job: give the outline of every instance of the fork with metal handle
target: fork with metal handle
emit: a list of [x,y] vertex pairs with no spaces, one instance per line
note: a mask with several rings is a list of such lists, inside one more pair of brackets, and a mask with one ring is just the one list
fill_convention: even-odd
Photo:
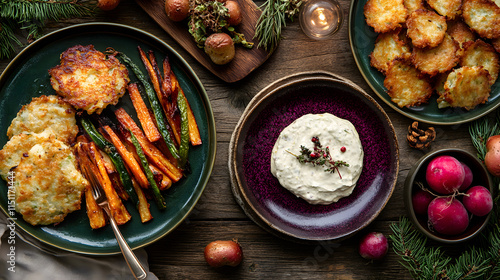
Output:
[[133,274],[135,278],[141,280],[146,279],[147,275],[145,270],[129,246],[121,233],[116,222],[113,217],[110,210],[109,205],[107,198],[103,192],[95,174],[90,170],[86,170],[86,174],[90,183],[92,191],[92,194],[98,205],[105,211],[108,216],[114,233],[124,257],[126,262]]

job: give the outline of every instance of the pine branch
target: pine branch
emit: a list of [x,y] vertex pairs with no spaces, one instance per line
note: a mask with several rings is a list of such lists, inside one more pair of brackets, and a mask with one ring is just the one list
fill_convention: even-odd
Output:
[[14,51],[16,45],[22,45],[15,35],[16,30],[26,30],[28,43],[40,37],[40,36],[47,21],[57,21],[68,18],[94,16],[97,10],[97,0],[0,0],[0,16],[1,32],[2,36],[0,40],[0,59],[10,58]]
[[500,227],[497,220],[493,220],[490,224],[489,234],[484,235],[481,246],[474,246],[469,248],[456,259],[446,256],[440,247],[436,247],[426,246],[427,238],[422,234],[414,229],[410,221],[405,217],[401,217],[399,222],[391,224],[391,229],[394,233],[388,237],[392,240],[392,245],[394,252],[402,258],[400,264],[408,270],[413,278],[422,280],[431,279],[463,280],[474,279],[500,279]]
[[15,25],[14,21],[2,18],[0,18],[0,59],[6,58],[10,55],[15,51],[15,45],[21,46],[23,44],[15,37],[14,33]]

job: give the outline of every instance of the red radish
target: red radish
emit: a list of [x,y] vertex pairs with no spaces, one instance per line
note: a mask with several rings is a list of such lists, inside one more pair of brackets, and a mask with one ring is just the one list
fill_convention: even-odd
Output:
[[430,203],[434,198],[434,196],[428,192],[423,190],[418,190],[412,197],[412,201],[414,212],[419,215],[423,215],[427,214],[427,210]]
[[464,169],[465,175],[464,180],[461,186],[460,186],[458,190],[460,191],[464,191],[468,188],[469,188],[473,180],[473,174],[471,170],[465,163],[461,162],[462,165]]
[[238,242],[229,240],[230,241],[222,241],[214,241],[208,244],[205,248],[204,253],[205,259],[209,265],[216,268],[224,266],[230,266],[234,267],[240,264],[242,260],[243,256],[241,247]]
[[468,227],[469,221],[468,213],[463,204],[458,200],[453,197],[437,197],[429,204],[428,213],[429,224],[433,229],[439,233],[447,235],[457,235],[463,233],[466,229]]
[[432,160],[427,167],[426,172],[426,180],[430,188],[437,192],[441,194],[450,194],[456,191],[462,184],[465,178],[465,172],[463,167],[461,163],[455,158],[451,156],[446,155],[442,155],[437,157]]
[[386,237],[382,233],[378,232],[371,232],[364,236],[361,240],[359,246],[359,252],[362,257],[369,260],[378,260],[383,258],[387,254],[388,250],[388,241]]
[[486,153],[484,161],[486,166],[488,170],[493,176],[500,177],[500,135],[496,135],[489,137],[486,143],[486,147],[487,153]]
[[463,203],[466,209],[473,214],[477,216],[484,216],[488,214],[492,210],[493,206],[493,200],[491,194],[488,189],[482,186],[473,186],[468,190],[463,198]]

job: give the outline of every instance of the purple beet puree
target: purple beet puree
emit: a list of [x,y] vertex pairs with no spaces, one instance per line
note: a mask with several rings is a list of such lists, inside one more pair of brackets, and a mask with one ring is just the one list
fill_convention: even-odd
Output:
[[[384,118],[370,101],[356,94],[328,86],[317,85],[313,87],[309,86],[306,93],[301,87],[287,90],[286,97],[277,97],[264,107],[259,116],[250,126],[243,149],[243,170],[249,189],[259,203],[259,207],[267,208],[265,201],[269,200],[283,208],[300,215],[320,215],[334,211],[356,201],[362,193],[370,189],[377,174],[381,174],[383,178],[392,176],[383,176],[391,171],[391,147],[388,146],[387,131],[384,127]],[[364,164],[363,171],[353,192],[350,196],[329,205],[312,205],[280,186],[279,182],[270,171],[270,159],[273,146],[281,131],[299,117],[311,113],[315,114],[329,113],[348,120],[353,123],[360,137],[364,152]],[[387,182],[382,188],[391,188]]]

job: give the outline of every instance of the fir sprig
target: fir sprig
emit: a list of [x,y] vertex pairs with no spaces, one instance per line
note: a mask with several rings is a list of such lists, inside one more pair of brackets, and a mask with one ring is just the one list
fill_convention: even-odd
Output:
[[286,26],[287,20],[293,21],[299,11],[302,1],[300,0],[267,0],[260,8],[262,11],[257,24],[254,38],[258,38],[259,42],[258,47],[263,47],[271,52],[276,48],[281,38],[282,28]]
[[95,15],[97,8],[97,0],[0,0],[0,59],[10,58],[14,54],[16,46],[22,46],[21,42],[17,38],[15,33],[19,30],[24,30],[27,34],[27,41],[30,42],[40,37],[43,29],[48,21],[57,21],[69,18],[90,16]]

